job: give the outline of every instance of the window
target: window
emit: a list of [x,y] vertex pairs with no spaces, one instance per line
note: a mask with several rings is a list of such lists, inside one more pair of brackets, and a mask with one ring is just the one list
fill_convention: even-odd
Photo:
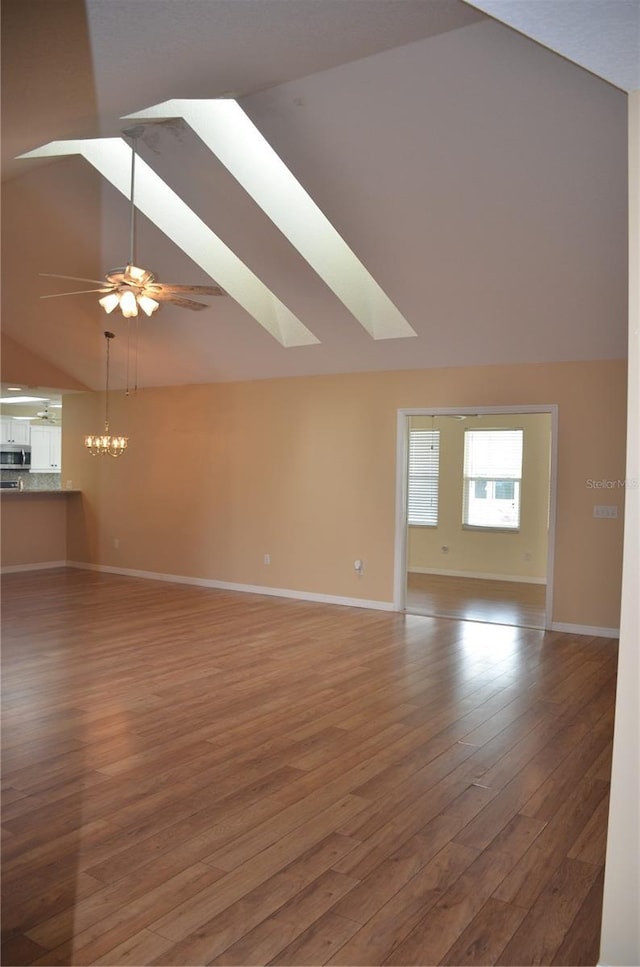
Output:
[[440,430],[409,429],[408,513],[408,523],[412,525],[435,526],[438,522],[439,451]]
[[469,527],[481,527],[494,529],[517,530],[520,525],[520,494],[522,469],[523,433],[522,429],[495,430],[465,430],[464,447],[464,480],[463,525]]

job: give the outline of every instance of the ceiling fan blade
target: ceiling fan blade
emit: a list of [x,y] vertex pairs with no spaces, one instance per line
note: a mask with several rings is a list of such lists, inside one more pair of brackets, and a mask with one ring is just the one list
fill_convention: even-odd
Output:
[[219,286],[211,285],[195,285],[159,283],[155,283],[146,287],[156,289],[169,293],[190,293],[204,295],[222,295],[226,294]]
[[39,297],[42,299],[47,299],[80,294],[99,293],[107,293],[112,291],[112,288],[104,288],[85,290],[79,290],[70,292],[66,292],[42,295]]
[[90,279],[81,277],[76,277],[65,275],[56,274],[50,273],[39,273],[40,276],[44,277],[64,279],[68,280],[94,283],[100,285],[105,285],[105,280]]
[[193,300],[167,294],[166,296],[159,293],[153,297],[165,302],[167,302],[182,308],[186,308],[198,311],[210,307],[206,304],[197,302]]

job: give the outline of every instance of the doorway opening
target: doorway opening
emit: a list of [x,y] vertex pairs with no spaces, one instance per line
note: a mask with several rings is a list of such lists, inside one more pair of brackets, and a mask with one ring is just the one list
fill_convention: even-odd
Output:
[[536,628],[551,627],[555,530],[557,431],[557,405],[406,409],[398,410],[397,459],[397,498],[394,609],[416,614]]

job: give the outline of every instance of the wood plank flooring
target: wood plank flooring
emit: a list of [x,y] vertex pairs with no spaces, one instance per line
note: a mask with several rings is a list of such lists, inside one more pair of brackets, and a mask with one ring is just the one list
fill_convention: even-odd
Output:
[[545,603],[546,589],[544,585],[477,578],[410,572],[407,575],[406,608],[409,613],[452,618],[543,629],[545,625]]
[[526,629],[373,611],[197,588],[69,569],[6,575],[3,581],[3,964],[202,965],[328,964],[341,965],[593,964],[597,963],[616,670],[616,641]]

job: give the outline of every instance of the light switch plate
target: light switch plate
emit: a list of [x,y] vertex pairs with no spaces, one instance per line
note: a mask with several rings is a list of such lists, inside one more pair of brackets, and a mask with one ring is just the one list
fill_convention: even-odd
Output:
[[593,510],[593,514],[594,518],[602,518],[615,519],[618,515],[618,507],[614,505],[594,505]]

